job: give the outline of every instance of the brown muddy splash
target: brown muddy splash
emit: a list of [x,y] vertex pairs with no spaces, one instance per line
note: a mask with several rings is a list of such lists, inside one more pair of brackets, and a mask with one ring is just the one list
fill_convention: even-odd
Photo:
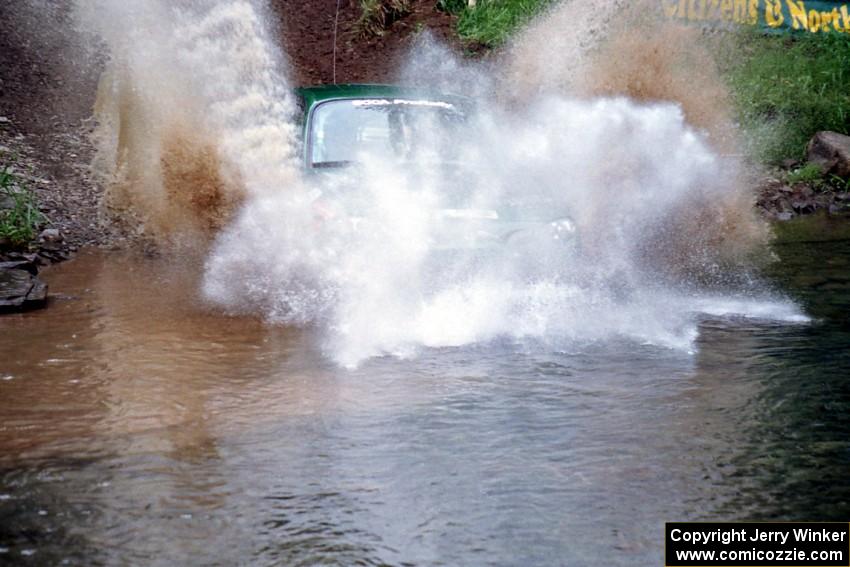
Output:
[[[731,95],[718,70],[705,34],[699,28],[683,26],[666,20],[658,3],[651,0],[602,2],[580,2],[573,0],[558,4],[536,20],[515,39],[505,54],[504,90],[516,99],[556,93],[583,98],[624,97],[647,104],[671,102],[680,106],[687,122],[702,134],[723,160],[717,179],[726,186],[723,192],[695,186],[689,199],[668,213],[658,231],[643,244],[647,261],[670,273],[693,273],[708,262],[724,266],[742,265],[766,259],[766,245],[770,237],[769,229],[754,211],[753,168],[746,159],[732,113]],[[627,162],[612,160],[604,175],[619,178],[630,175]],[[590,214],[587,228],[592,235],[595,227],[604,226],[607,207],[601,207],[599,215]],[[621,196],[613,192],[599,199],[616,201]]]
[[700,30],[666,22],[657,22],[639,30],[631,28],[616,28],[611,38],[590,56],[586,70],[577,85],[578,92],[585,96],[625,96],[641,102],[672,101],[680,105],[689,124],[709,133],[710,143],[721,152],[728,153],[737,150],[737,134],[731,114],[732,103],[730,95],[721,78],[711,55],[702,44]]
[[104,209],[110,218],[138,236],[164,244],[183,244],[203,255],[218,231],[225,226],[248,196],[291,187],[298,174],[292,164],[296,134],[292,118],[295,109],[282,71],[283,63],[269,32],[263,4],[250,0],[183,0],[173,3],[155,0],[132,6],[117,0],[76,0],[76,17],[82,29],[96,38],[96,45],[108,55],[105,69],[100,82],[94,116],[97,123],[93,139],[98,152],[92,166],[104,188]]
[[732,99],[699,30],[668,22],[655,20],[646,23],[642,29],[614,27],[611,38],[602,44],[588,59],[588,70],[576,87],[583,96],[626,96],[634,100],[650,103],[661,101],[675,102],[680,106],[687,122],[705,135],[708,142],[724,159],[719,175],[727,186],[725,191],[706,192],[704,187],[694,187],[690,199],[669,214],[663,225],[665,229],[647,241],[645,247],[647,260],[674,272],[679,271],[694,272],[709,259],[722,265],[743,265],[763,259],[769,235],[768,226],[755,212],[750,168],[744,160],[738,131],[732,115]]
[[212,236],[225,226],[244,199],[244,187],[238,179],[225,180],[222,171],[222,159],[215,144],[211,141],[194,139],[189,133],[173,132],[166,138],[161,159],[161,166],[163,174],[163,184],[169,204],[168,210],[177,210],[183,212],[179,220],[181,225],[194,225],[198,232],[206,236]]
[[244,199],[244,188],[236,178],[226,178],[216,136],[204,132],[201,125],[189,126],[185,117],[156,117],[133,88],[121,88],[118,93],[106,74],[98,98],[96,113],[99,125],[94,136],[99,150],[94,165],[106,190],[103,205],[112,222],[143,238],[204,248],[219,229],[223,227]]

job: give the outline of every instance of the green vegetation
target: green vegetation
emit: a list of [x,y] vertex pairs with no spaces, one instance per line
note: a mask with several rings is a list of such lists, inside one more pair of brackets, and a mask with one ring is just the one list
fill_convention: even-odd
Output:
[[841,192],[850,192],[850,179],[845,179],[839,176],[835,175],[831,175],[827,178],[827,182],[834,190]]
[[802,183],[807,185],[818,191],[826,191],[845,192],[850,191],[850,179],[846,180],[836,175],[824,175],[819,165],[809,163],[788,172],[785,176],[785,181],[791,185]]
[[20,178],[14,174],[9,164],[2,164],[0,168],[0,248],[16,248],[23,247],[35,238],[39,229],[46,220],[44,216],[38,209],[33,193],[27,189]]
[[357,23],[357,27],[361,34],[370,37],[375,37],[380,36],[396,21],[404,17],[410,13],[412,8],[410,0],[360,0],[361,8],[361,16]]
[[790,184],[802,183],[815,184],[822,183],[824,179],[821,169],[817,164],[807,164],[799,168],[789,172],[786,177],[786,181]]
[[778,163],[787,158],[798,158],[803,155],[807,141],[817,131],[830,130],[850,135],[850,38],[840,34],[772,35],[750,30],[743,30],[734,36],[732,50],[722,63],[732,89],[740,122],[751,138],[755,155],[767,163]]
[[475,7],[469,7],[468,0],[439,0],[438,7],[443,10],[459,16],[457,26],[459,35],[465,40],[491,47],[497,46],[503,43],[517,30],[529,21],[547,6],[552,4],[554,0],[477,0]]

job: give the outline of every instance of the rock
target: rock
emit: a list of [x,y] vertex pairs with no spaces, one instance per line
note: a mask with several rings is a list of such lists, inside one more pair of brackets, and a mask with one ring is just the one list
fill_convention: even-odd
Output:
[[16,312],[45,307],[47,301],[47,285],[27,271],[22,269],[0,269],[0,313]]
[[17,308],[22,306],[28,294],[33,286],[31,274],[25,270],[11,269],[0,271],[0,309],[7,307]]
[[64,238],[59,230],[54,228],[43,230],[39,236],[39,240],[43,242],[48,242],[55,243],[62,242]]
[[49,263],[60,261],[68,258],[57,258],[53,256],[61,255],[64,245],[64,237],[58,228],[50,228],[42,231],[38,237],[39,255],[49,258]]
[[807,158],[809,162],[820,166],[824,174],[833,174],[846,179],[850,177],[850,137],[836,132],[824,131],[816,133],[807,146]]
[[26,271],[32,275],[37,275],[38,271],[38,264],[33,260],[23,260],[0,262],[0,270],[7,270],[14,269]]
[[48,285],[37,278],[33,278],[33,286],[26,297],[25,306],[26,309],[36,309],[45,307],[47,303],[48,291]]
[[41,247],[38,251],[38,262],[44,266],[68,260],[70,257],[69,253],[63,250],[59,245],[53,244],[48,244]]
[[776,219],[780,221],[787,221],[792,219],[794,215],[793,213],[789,212],[781,212],[776,215]]
[[797,213],[803,214],[807,212],[811,212],[814,208],[811,202],[803,200],[801,201],[792,201],[791,206]]

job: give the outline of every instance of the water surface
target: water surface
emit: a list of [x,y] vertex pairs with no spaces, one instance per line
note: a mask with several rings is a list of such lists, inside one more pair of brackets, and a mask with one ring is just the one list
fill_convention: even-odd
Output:
[[814,319],[806,325],[728,316],[703,319],[695,354],[612,339],[568,352],[509,341],[459,348],[426,350],[413,359],[374,358],[354,370],[340,369],[324,357],[316,332],[269,326],[255,319],[225,317],[195,303],[196,280],[171,262],[93,254],[54,268],[45,275],[55,299],[48,310],[0,319],[0,563],[95,565],[356,565],[662,565],[663,522],[682,520],[847,520],[850,515],[850,242],[777,246],[781,261],[770,278]]

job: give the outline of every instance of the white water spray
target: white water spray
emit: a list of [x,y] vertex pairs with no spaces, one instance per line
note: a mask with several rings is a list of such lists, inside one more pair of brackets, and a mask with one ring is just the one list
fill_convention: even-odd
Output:
[[[519,89],[503,101],[482,97],[501,81],[490,68],[474,68],[465,90],[482,98],[463,129],[448,135],[438,129],[421,133],[419,158],[402,163],[368,152],[358,155],[359,167],[306,179],[300,173],[295,107],[261,6],[247,0],[122,3],[116,0],[78,0],[80,19],[107,43],[111,54],[99,97],[99,168],[109,182],[111,206],[135,213],[145,226],[172,238],[194,232],[217,235],[205,267],[203,294],[210,302],[234,313],[258,313],[276,323],[315,326],[324,336],[329,357],[348,367],[376,355],[411,356],[425,347],[451,347],[505,340],[536,343],[557,350],[619,338],[689,351],[694,348],[699,312],[728,312],[730,306],[755,316],[800,317],[788,304],[745,299],[759,290],[745,269],[753,219],[739,190],[740,164],[713,151],[706,133],[689,126],[679,104],[639,103],[616,96],[583,101],[562,92],[563,81],[538,81],[538,89]],[[454,245],[488,233],[485,221],[505,210],[535,210],[545,229],[525,229],[480,250]],[[405,76],[421,78],[436,61],[443,73],[429,84],[452,84],[445,78],[466,67],[446,57],[446,51],[426,46],[417,50]],[[341,214],[317,220],[314,196],[338,201]],[[576,225],[567,246],[545,228]],[[434,166],[432,157],[450,152],[453,167]],[[476,216],[481,222],[454,222],[459,217]],[[506,72],[510,77],[517,65],[515,56]],[[516,52],[533,53],[525,43]]]
[[[398,165],[375,156],[362,156],[363,168],[323,181],[331,184],[348,183],[362,213],[359,230],[352,231],[345,219],[293,234],[289,224],[274,221],[286,217],[287,197],[265,199],[247,205],[233,226],[222,234],[207,266],[205,294],[218,304],[234,307],[247,305],[282,323],[315,323],[325,332],[329,354],[341,364],[352,366],[369,357],[386,354],[409,357],[422,347],[459,346],[502,339],[543,343],[556,350],[618,337],[690,351],[697,336],[698,311],[711,311],[712,298],[684,273],[676,277],[658,268],[675,260],[657,257],[680,249],[682,234],[667,232],[679,214],[723,195],[736,173],[734,166],[712,152],[701,135],[687,126],[679,108],[673,104],[637,105],[621,98],[582,101],[547,96],[520,113],[484,105],[464,137],[438,140],[435,144],[449,144],[468,176],[453,176],[421,163]],[[463,237],[439,219],[447,206],[476,211],[503,209],[505,205],[543,205],[552,217],[570,217],[578,227],[577,242],[564,248],[546,230],[488,249],[447,254],[440,244]],[[690,270],[725,278],[719,255],[708,240],[688,242]],[[249,267],[239,260],[262,248],[264,263]],[[749,302],[736,303],[746,311]]]

